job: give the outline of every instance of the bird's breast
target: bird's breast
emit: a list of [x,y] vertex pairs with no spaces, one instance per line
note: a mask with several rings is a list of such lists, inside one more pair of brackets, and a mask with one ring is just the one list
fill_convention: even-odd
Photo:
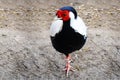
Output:
[[86,40],[85,41],[84,36],[77,32],[75,32],[75,30],[67,24],[64,24],[64,25],[61,31],[55,35],[56,36],[51,38],[52,42],[53,45],[56,50],[62,53],[70,53],[76,50],[79,50],[81,47],[82,49],[82,47],[84,44]]

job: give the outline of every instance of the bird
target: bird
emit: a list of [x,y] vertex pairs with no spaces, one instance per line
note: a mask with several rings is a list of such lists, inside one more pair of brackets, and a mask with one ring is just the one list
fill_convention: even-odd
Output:
[[85,45],[87,38],[87,27],[83,21],[82,18],[79,17],[76,10],[71,6],[66,6],[59,8],[56,12],[55,17],[52,23],[51,22],[50,31],[50,38],[52,45],[55,49],[57,51],[65,55],[66,56],[65,60],[66,58],[66,65],[64,70],[66,71],[66,75],[68,76],[69,71],[72,70],[72,66],[70,65],[71,61],[71,55],[69,55],[75,51],[79,50]]

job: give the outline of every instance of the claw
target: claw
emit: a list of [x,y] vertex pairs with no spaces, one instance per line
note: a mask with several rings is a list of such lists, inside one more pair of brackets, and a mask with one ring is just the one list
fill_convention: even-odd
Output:
[[67,63],[66,66],[66,75],[68,78],[68,74],[71,69],[70,63]]
[[71,59],[70,55],[66,56],[66,62],[67,60],[66,66],[64,70],[66,71],[66,76],[68,77],[69,70],[70,71],[75,71],[71,68],[73,68],[70,64],[72,60]]

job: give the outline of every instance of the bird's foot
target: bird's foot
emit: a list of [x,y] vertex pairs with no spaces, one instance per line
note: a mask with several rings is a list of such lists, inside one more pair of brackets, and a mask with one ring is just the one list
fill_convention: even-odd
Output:
[[66,76],[68,77],[69,70],[70,71],[74,71],[73,67],[70,65],[71,61],[72,61],[69,55],[66,57],[67,64],[66,62],[66,66],[64,70],[66,71]]
[[66,75],[68,78],[69,71],[74,71],[72,66],[70,64],[66,64],[66,66],[64,70],[66,71]]

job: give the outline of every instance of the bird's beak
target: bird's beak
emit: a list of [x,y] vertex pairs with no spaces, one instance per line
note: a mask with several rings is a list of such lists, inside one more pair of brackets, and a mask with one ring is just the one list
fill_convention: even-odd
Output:
[[57,16],[53,19],[56,20],[62,20],[62,18],[58,18]]

